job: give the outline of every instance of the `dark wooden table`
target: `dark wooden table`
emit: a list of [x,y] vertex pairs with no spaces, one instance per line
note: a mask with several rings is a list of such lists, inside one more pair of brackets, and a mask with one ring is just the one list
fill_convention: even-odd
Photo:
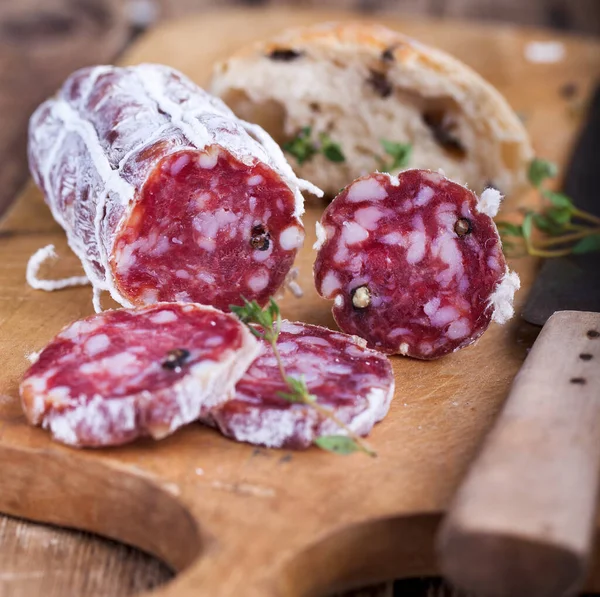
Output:
[[[40,102],[54,91],[68,74],[77,68],[90,64],[114,61],[120,53],[142,29],[161,19],[182,17],[194,11],[220,8],[236,3],[224,0],[24,0],[9,3],[5,0],[0,5],[0,214],[6,210],[27,178],[26,155],[26,132],[28,116]],[[172,574],[162,563],[134,549],[83,533],[28,523],[0,515],[0,597],[27,597],[104,596],[119,597],[147,590],[168,580]],[[459,18],[491,19],[577,31],[589,35],[600,34],[600,2],[596,0],[402,0],[278,0],[278,4],[343,8],[374,12],[396,11]],[[394,594],[410,597],[441,597],[452,592],[437,581],[414,580],[373,588],[360,593],[363,597],[390,597]],[[269,3],[262,0],[247,0],[245,4],[260,5]]]

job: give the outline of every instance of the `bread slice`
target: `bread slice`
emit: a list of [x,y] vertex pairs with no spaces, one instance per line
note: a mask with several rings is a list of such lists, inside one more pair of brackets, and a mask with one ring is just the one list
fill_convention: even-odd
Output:
[[[347,23],[327,23],[286,31],[274,39],[243,48],[227,60],[216,65],[211,86],[214,93],[222,97],[239,117],[261,125],[283,146],[299,135],[307,135],[309,145],[317,152],[304,160],[288,156],[298,175],[309,180],[332,195],[357,177],[376,170],[395,172],[407,168],[442,169],[447,177],[467,185],[479,194],[489,184],[508,194],[525,183],[527,166],[533,155],[528,135],[519,119],[499,92],[467,66],[445,53],[376,24],[351,22]],[[412,148],[408,162],[401,167],[392,167],[394,159],[384,151],[381,140],[393,143],[409,143]],[[344,158],[322,152],[322,142],[339,144]]]

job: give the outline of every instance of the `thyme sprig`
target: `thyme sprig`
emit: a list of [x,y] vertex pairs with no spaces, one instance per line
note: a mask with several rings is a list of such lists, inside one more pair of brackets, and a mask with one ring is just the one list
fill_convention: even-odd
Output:
[[308,126],[304,126],[293,139],[282,145],[282,149],[294,156],[299,165],[301,165],[313,158],[317,154],[321,153],[330,161],[337,163],[344,162],[346,158],[339,143],[333,141],[329,135],[324,132],[320,133],[318,142],[312,139],[312,129]]
[[265,308],[260,307],[256,301],[249,301],[242,296],[244,302],[243,306],[230,305],[230,309],[248,328],[254,336],[267,342],[272,348],[281,377],[289,391],[277,393],[281,398],[289,402],[306,404],[313,408],[322,416],[331,420],[348,434],[321,436],[314,441],[317,446],[328,451],[343,454],[361,451],[371,456],[376,456],[375,452],[356,434],[329,409],[318,403],[315,395],[311,394],[303,377],[294,377],[287,374],[277,344],[281,328],[281,317],[279,307],[272,297]]
[[412,145],[409,143],[394,142],[386,139],[380,139],[380,143],[384,151],[392,160],[387,160],[376,154],[376,159],[379,165],[379,169],[384,172],[392,172],[408,165],[412,151]]
[[[543,200],[543,207],[541,211],[523,210],[521,224],[498,220],[497,224],[505,249],[514,249],[516,245],[511,239],[518,239],[529,255],[549,258],[600,251],[600,218],[576,207],[567,195],[549,189],[544,186],[545,181],[556,176],[558,172],[556,165],[548,161],[537,158],[531,162],[528,173],[529,182],[538,190]],[[533,237],[536,231],[543,235],[542,239]]]

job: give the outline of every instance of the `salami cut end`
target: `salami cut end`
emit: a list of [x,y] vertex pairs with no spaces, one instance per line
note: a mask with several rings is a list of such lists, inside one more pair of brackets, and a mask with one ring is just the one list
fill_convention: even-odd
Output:
[[20,387],[23,407],[29,422],[49,429],[56,440],[74,446],[103,446],[123,444],[140,436],[164,437],[183,425],[196,419],[224,401],[260,349],[259,344],[237,319],[210,307],[194,304],[159,303],[142,309],[108,311],[70,324],[49,343],[26,373]]
[[491,216],[497,212],[501,196],[495,189],[487,189],[481,199],[468,189],[447,179],[440,174],[424,170],[407,170],[396,177],[379,172],[356,180],[342,191],[326,209],[318,228],[318,254],[314,268],[317,290],[323,297],[334,300],[333,315],[342,330],[366,339],[369,347],[391,354],[395,353],[423,359],[434,359],[471,344],[485,331],[491,320],[503,323],[513,315],[512,300],[519,283],[517,275],[508,271],[497,230]]
[[[386,415],[394,392],[394,378],[389,360],[383,355],[367,348],[361,339],[313,325],[283,321],[278,342],[278,347],[286,374],[297,378],[303,377],[309,390],[320,406],[328,409],[357,435],[365,435]],[[282,379],[271,347],[265,343],[262,352],[236,386],[233,398],[224,404],[213,409],[209,418],[224,434],[237,440],[270,447],[307,448],[320,436],[346,433],[334,421],[321,415],[313,406],[288,402],[278,393],[290,391]]]
[[244,164],[218,145],[213,145],[201,151],[183,151],[170,155],[159,162],[144,186],[129,217],[118,233],[111,265],[118,291],[132,303],[140,305],[164,301],[196,302],[227,310],[230,304],[239,304],[241,295],[264,305],[282,284],[304,239],[304,228],[294,214],[295,198],[285,182],[268,166],[255,160],[252,165]]
[[81,69],[70,76],[56,96],[43,103],[30,119],[28,152],[30,169],[56,221],[65,229],[69,245],[81,261],[86,276],[54,281],[39,279],[38,271],[49,250],[35,254],[28,267],[27,280],[35,289],[54,290],[90,281],[93,288],[93,305],[97,312],[101,310],[100,294],[107,290],[116,302],[128,308],[165,301],[196,302],[227,310],[230,304],[239,304],[240,294],[263,305],[281,286],[305,237],[300,217],[304,211],[301,188],[319,192],[312,184],[297,179],[278,145],[258,126],[239,120],[225,104],[173,69],[155,63],[126,67],[101,66]]

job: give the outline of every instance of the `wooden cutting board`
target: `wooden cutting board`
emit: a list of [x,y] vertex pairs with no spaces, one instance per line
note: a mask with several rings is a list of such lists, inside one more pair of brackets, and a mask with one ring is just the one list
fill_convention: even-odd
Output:
[[[52,269],[53,277],[78,272],[78,261],[68,251],[63,232],[53,221],[36,187],[29,185],[0,227],[0,353],[4,361],[0,374],[0,511],[19,517],[92,531],[139,547],[165,560],[181,573],[153,596],[262,597],[314,595],[388,578],[436,573],[432,542],[439,517],[500,406],[525,355],[527,345],[518,339],[518,319],[504,327],[493,325],[477,345],[433,363],[392,358],[398,388],[389,415],[371,434],[370,441],[380,455],[375,460],[358,453],[344,458],[313,449],[303,452],[260,449],[227,440],[214,431],[194,424],[161,442],[143,441],[118,449],[78,451],[52,443],[46,432],[26,426],[17,397],[18,380],[27,366],[26,354],[39,349],[68,322],[93,312],[89,287],[49,293],[28,289],[24,277],[27,258],[39,247],[53,242],[62,258]],[[525,120],[539,154],[563,165],[580,122],[579,109],[600,69],[600,43],[535,31],[459,23],[379,18],[388,25],[451,52],[475,68],[500,89]],[[209,14],[162,26],[142,38],[122,60],[128,64],[154,60],[179,68],[201,84],[207,83],[213,62],[251,40],[275,33],[284,27],[350,15],[278,10],[235,11]],[[306,214],[307,242],[297,261],[306,296],[281,300],[283,315],[289,318],[333,327],[329,303],[317,297],[312,281],[314,223],[321,211],[313,206]],[[566,54],[558,64],[531,64],[523,58],[527,42],[560,38]],[[515,305],[521,309],[537,265],[528,257],[511,261],[524,283]],[[568,100],[558,91],[567,84],[574,84],[577,98]],[[512,196],[503,208],[507,212],[529,198]]]

